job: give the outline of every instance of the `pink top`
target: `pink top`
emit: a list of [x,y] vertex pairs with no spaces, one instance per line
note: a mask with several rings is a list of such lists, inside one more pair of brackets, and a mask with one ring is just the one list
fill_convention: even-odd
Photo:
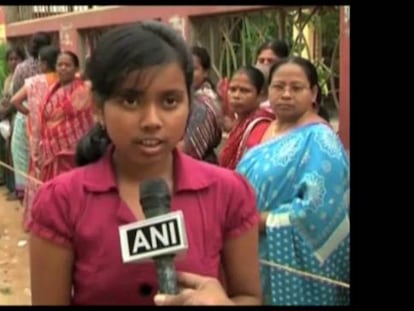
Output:
[[[97,162],[62,174],[44,185],[36,198],[32,208],[32,219],[28,224],[31,232],[43,238],[72,249],[75,254],[73,277],[74,294],[72,300],[73,305],[152,305],[154,296],[158,289],[154,262],[131,264],[122,264],[118,230],[119,225],[135,222],[136,218],[119,196],[115,177],[111,161],[112,152],[110,147],[107,153]],[[176,259],[176,269],[218,278],[220,267],[220,254],[225,240],[239,235],[248,230],[258,223],[259,219],[253,190],[243,177],[234,172],[196,160],[178,151],[174,151],[174,181],[175,189],[172,199],[171,210],[182,210],[184,215],[189,247],[187,253],[181,258]]]

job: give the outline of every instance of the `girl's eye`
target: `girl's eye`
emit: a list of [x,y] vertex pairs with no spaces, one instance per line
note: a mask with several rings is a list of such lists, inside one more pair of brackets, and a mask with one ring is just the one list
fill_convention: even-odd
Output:
[[163,102],[163,105],[168,108],[172,108],[176,106],[178,104],[178,100],[174,97],[169,96],[171,97],[166,97]]
[[122,103],[124,106],[132,108],[132,107],[136,107],[139,103],[137,98],[133,98],[131,97],[129,98],[127,97],[122,99]]

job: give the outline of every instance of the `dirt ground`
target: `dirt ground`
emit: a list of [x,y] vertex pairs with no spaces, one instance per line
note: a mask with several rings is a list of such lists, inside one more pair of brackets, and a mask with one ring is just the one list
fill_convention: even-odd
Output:
[[18,201],[6,202],[6,189],[0,186],[0,305],[31,305],[28,253],[27,236],[23,231],[21,226],[22,210],[20,203]]

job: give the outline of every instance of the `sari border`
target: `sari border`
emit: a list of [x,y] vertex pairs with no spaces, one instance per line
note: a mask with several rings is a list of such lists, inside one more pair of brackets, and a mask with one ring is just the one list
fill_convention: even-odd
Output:
[[322,266],[325,261],[334,251],[345,238],[349,235],[350,231],[350,221],[348,215],[346,216],[324,244],[318,249],[314,253],[314,254]]
[[286,212],[286,213],[279,214],[269,213],[269,214],[266,220],[266,227],[269,228],[276,228],[287,227],[292,225],[290,219],[290,212]]

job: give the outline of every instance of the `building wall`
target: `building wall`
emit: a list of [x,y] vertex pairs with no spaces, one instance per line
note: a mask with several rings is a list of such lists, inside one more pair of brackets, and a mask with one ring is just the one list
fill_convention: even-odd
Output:
[[[28,37],[36,31],[46,31],[58,37],[61,49],[70,50],[78,54],[83,61],[90,47],[85,44],[83,34],[89,30],[107,27],[149,19],[158,19],[170,24],[188,40],[190,36],[190,18],[194,17],[234,13],[266,9],[275,6],[102,6],[92,10],[63,14],[9,24],[6,25],[6,35],[8,40],[13,41]],[[340,60],[340,98],[339,131],[340,136],[346,148],[349,149],[349,29],[348,8],[341,7]],[[1,39],[1,22],[4,17],[4,7],[0,6],[0,41]]]

